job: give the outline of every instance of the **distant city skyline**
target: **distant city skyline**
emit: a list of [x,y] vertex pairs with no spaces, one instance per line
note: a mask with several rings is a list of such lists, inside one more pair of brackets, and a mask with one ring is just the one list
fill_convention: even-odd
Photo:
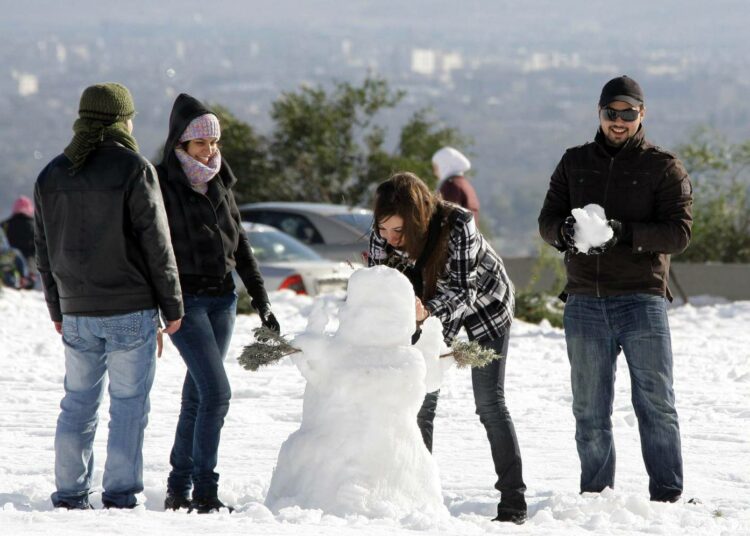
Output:
[[535,0],[528,2],[476,0],[457,4],[445,0],[318,2],[201,2],[131,2],[126,5],[88,0],[12,2],[0,0],[0,124],[5,127],[0,132],[0,218],[6,215],[15,196],[29,191],[41,167],[68,143],[81,89],[98,81],[117,80],[132,88],[138,111],[134,130],[145,156],[152,158],[166,135],[167,116],[176,93],[186,91],[212,103],[222,104],[263,133],[270,127],[269,106],[283,91],[294,91],[302,84],[320,84],[329,89],[335,80],[358,83],[369,73],[385,78],[393,88],[408,92],[400,106],[382,117],[392,145],[401,124],[417,109],[431,107],[434,117],[472,137],[473,178],[482,199],[484,224],[514,255],[534,251],[535,218],[550,174],[565,148],[591,140],[596,129],[596,100],[602,84],[613,75],[628,74],[641,81],[647,96],[647,137],[669,149],[687,141],[694,128],[709,124],[734,141],[750,139],[750,40],[746,37],[750,14],[743,0],[632,2],[625,8],[574,0]]

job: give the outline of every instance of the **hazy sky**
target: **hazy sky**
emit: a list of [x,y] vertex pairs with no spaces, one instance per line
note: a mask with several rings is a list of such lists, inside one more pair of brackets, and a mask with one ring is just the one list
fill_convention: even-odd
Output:
[[179,0],[136,0],[125,2],[106,0],[32,0],[25,2],[14,0],[0,0],[1,26],[10,32],[53,31],[76,26],[82,28],[105,21],[109,23],[126,22],[160,25],[177,25],[215,21],[227,27],[297,26],[355,30],[362,25],[394,31],[411,31],[416,40],[432,37],[446,39],[452,34],[463,34],[464,38],[502,40],[509,34],[522,36],[530,43],[555,39],[556,33],[587,32],[596,41],[646,46],[650,43],[681,42],[688,46],[749,46],[747,29],[750,24],[750,9],[746,0],[633,0],[622,6],[602,1],[580,0],[463,0],[459,2],[444,0],[279,0],[267,1],[217,0],[213,1]]

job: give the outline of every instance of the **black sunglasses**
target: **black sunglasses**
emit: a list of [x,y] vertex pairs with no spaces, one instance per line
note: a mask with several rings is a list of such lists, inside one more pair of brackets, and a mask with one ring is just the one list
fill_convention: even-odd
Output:
[[602,117],[610,121],[614,122],[619,117],[626,122],[633,122],[639,117],[640,113],[640,109],[631,109],[617,110],[609,107],[605,107],[600,110]]

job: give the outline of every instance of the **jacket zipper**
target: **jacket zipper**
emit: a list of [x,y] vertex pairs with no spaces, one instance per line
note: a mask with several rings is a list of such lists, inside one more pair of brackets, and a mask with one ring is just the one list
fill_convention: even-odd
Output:
[[[614,162],[614,157],[611,157],[609,165],[607,178],[605,186],[605,193],[603,203],[604,204],[603,208],[606,207],[608,195],[608,189],[611,177],[611,174]],[[596,294],[599,299],[601,297],[600,290],[600,283],[599,279],[600,273],[600,255],[596,255]]]
[[215,233],[218,238],[218,242],[219,248],[221,252],[224,264],[226,266],[226,253],[224,249],[223,239],[222,239],[220,230],[218,214],[216,208],[210,198],[205,194],[200,194],[197,192],[193,192],[193,194],[198,196],[203,199],[197,202],[200,203],[204,200],[208,203],[214,217],[214,222],[213,226],[209,226],[209,229]]

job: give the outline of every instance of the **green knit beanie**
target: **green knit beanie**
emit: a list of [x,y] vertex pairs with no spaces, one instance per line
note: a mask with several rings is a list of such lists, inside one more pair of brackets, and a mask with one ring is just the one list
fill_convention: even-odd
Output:
[[101,121],[105,123],[112,123],[118,121],[124,121],[133,117],[135,113],[135,107],[129,90],[124,86],[118,83],[110,82],[90,86],[85,89],[81,96],[79,108],[79,118]]

